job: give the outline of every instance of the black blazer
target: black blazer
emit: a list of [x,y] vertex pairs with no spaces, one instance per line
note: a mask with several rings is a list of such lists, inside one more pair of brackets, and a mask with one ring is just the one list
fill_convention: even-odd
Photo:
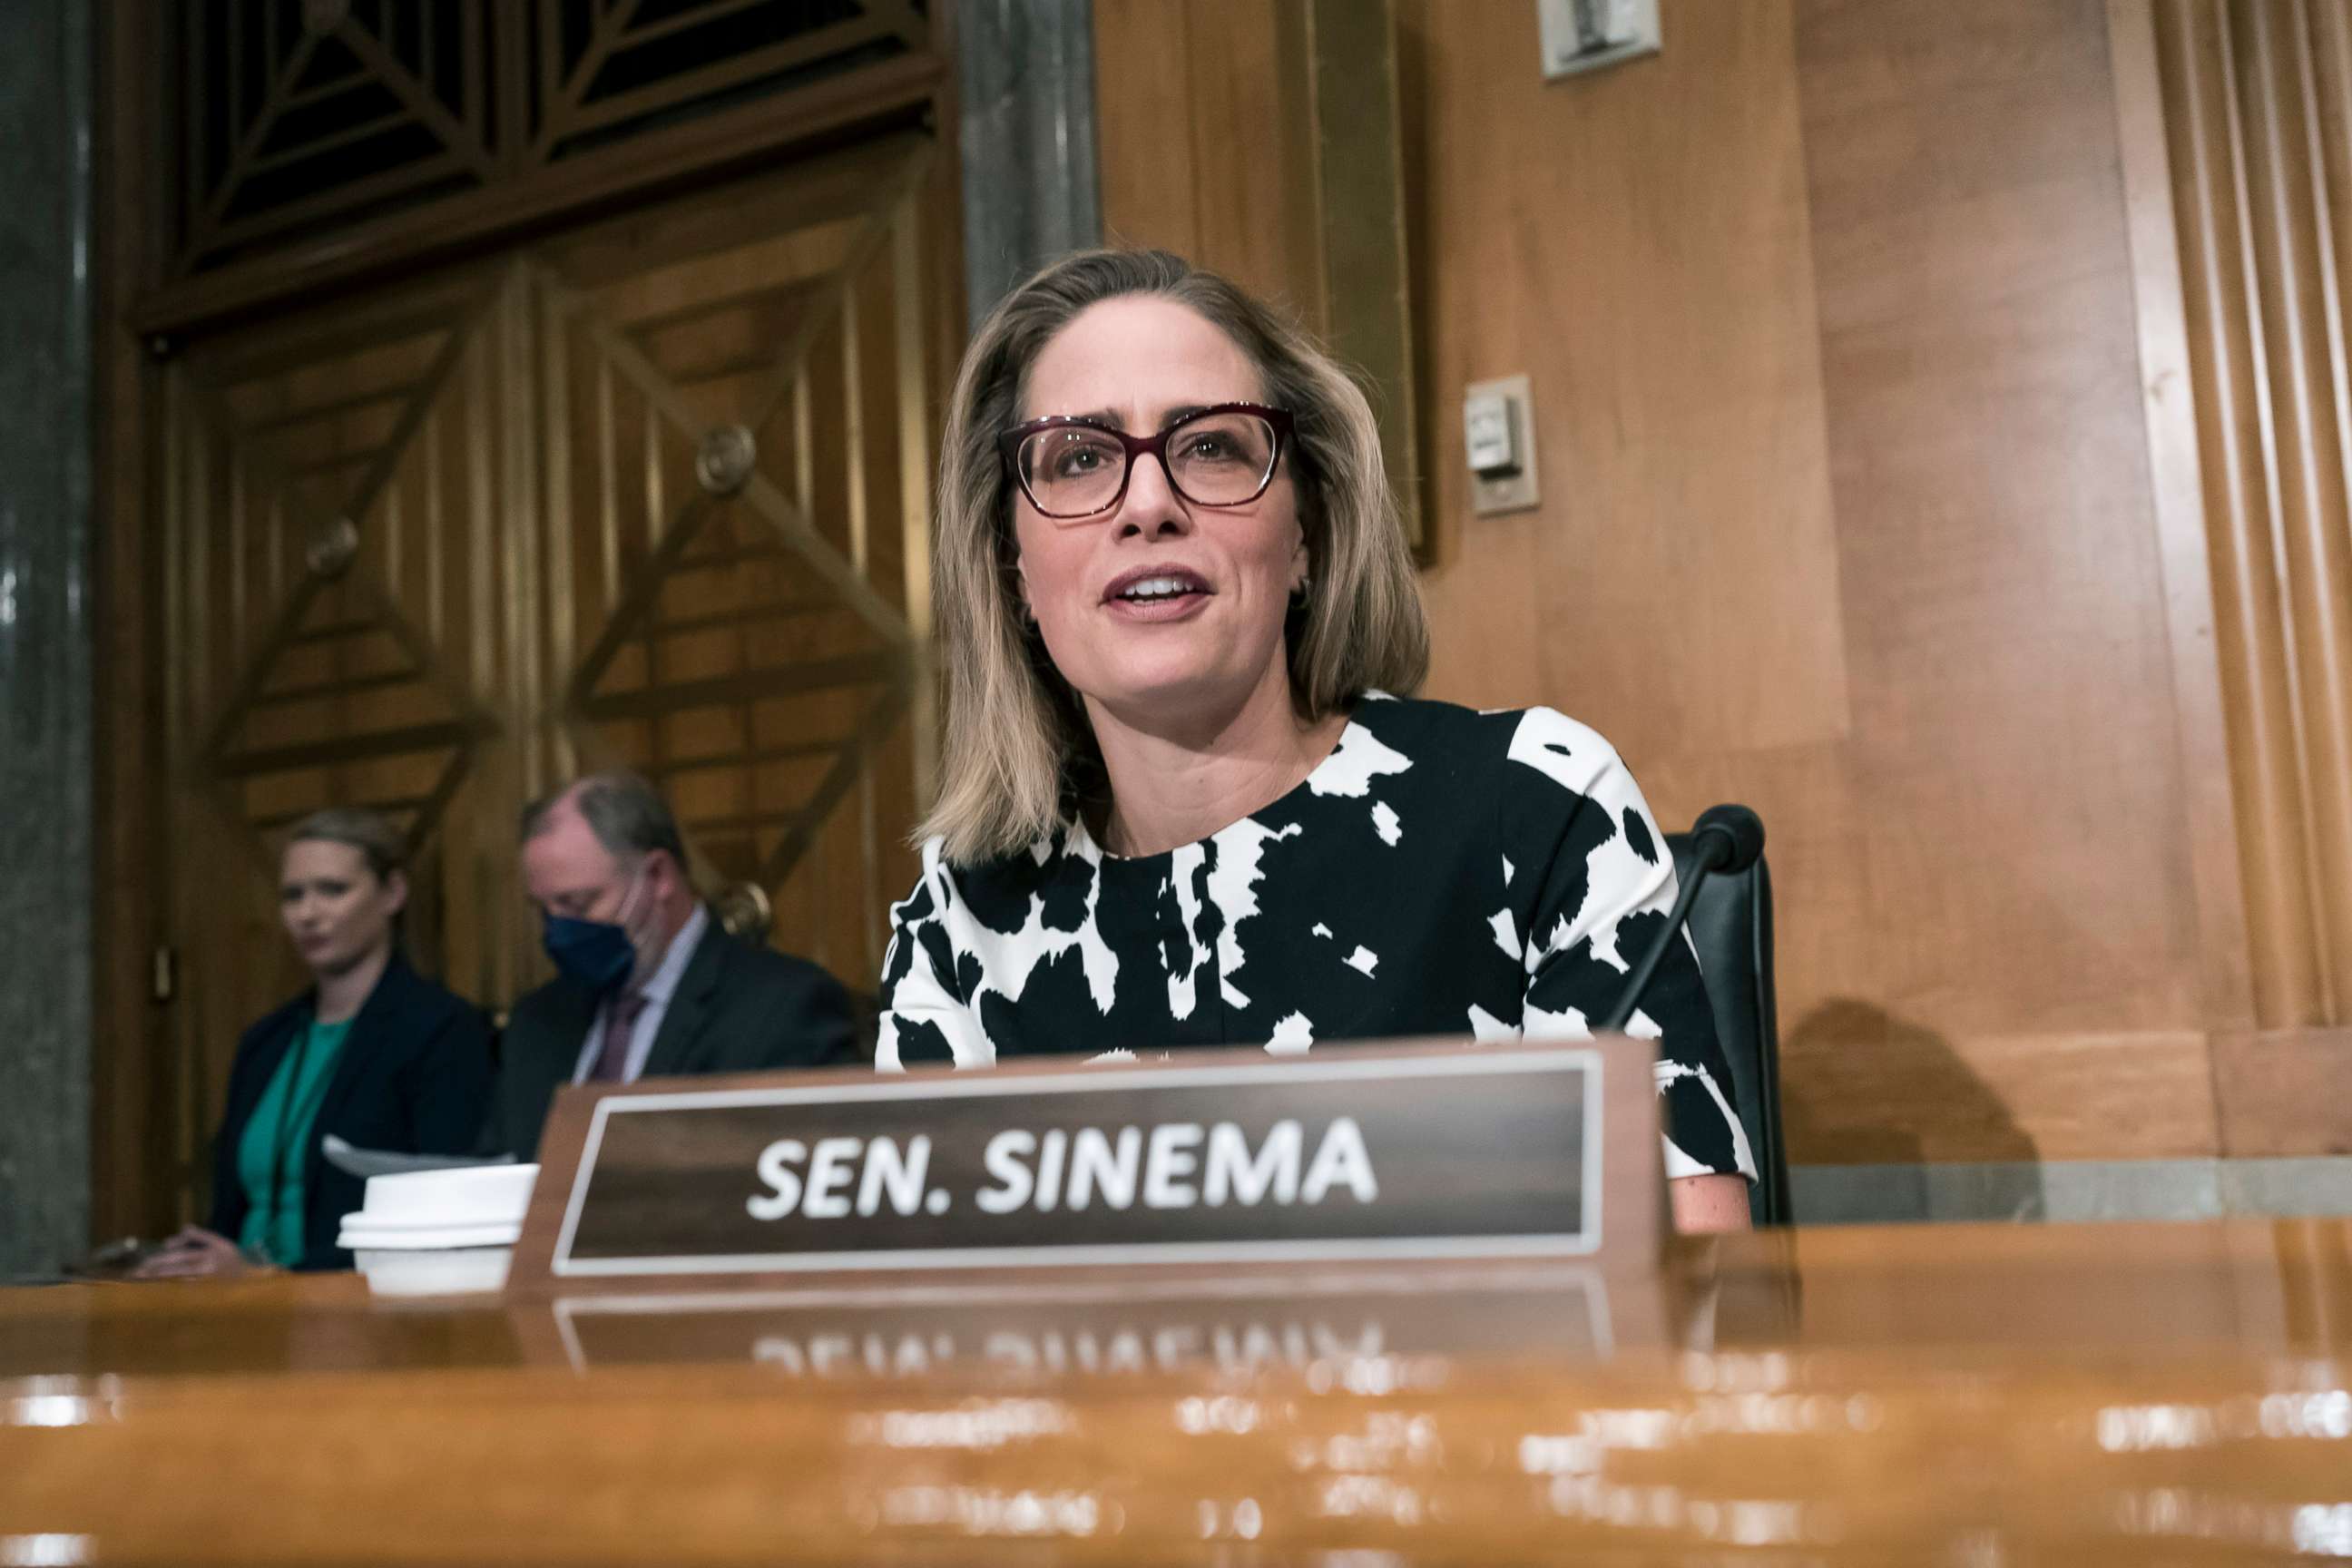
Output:
[[[323,1097],[303,1159],[305,1194],[303,1269],[348,1268],[352,1255],[334,1246],[341,1217],[362,1206],[365,1182],[329,1165],[321,1152],[324,1135],[332,1132],[358,1147],[404,1152],[451,1153],[469,1150],[488,1103],[491,1074],[490,1027],[478,1009],[415,971],[396,952],[355,1018]],[[241,1038],[232,1068],[225,1117],[216,1140],[211,1228],[232,1241],[237,1240],[250,1207],[238,1170],[238,1147],[253,1112],[271,1078],[314,1016],[315,993],[307,993],[253,1025]]]
[[[849,994],[828,972],[805,960],[736,941],[723,931],[714,913],[679,979],[645,1064],[643,1077],[652,1078],[823,1067],[849,1062],[858,1056]],[[600,999],[574,982],[561,976],[518,1000],[501,1036],[491,1118],[482,1138],[485,1152],[509,1152],[526,1161],[535,1158],[541,1130],[556,1089],[572,1082]]]

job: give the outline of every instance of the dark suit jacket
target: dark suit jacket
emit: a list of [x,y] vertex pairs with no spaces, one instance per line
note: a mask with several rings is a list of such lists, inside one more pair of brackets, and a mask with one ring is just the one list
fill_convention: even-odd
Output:
[[[848,994],[828,972],[805,960],[740,942],[724,934],[714,913],[679,979],[645,1064],[645,1078],[699,1075],[830,1066],[855,1059],[856,1037]],[[556,1089],[571,1082],[600,999],[570,979],[560,977],[518,1000],[502,1035],[491,1119],[484,1135],[484,1149],[535,1159],[542,1126]]]
[[[327,1164],[321,1151],[324,1135],[334,1132],[357,1147],[405,1152],[454,1153],[469,1150],[487,1107],[491,1076],[491,1031],[487,1018],[471,1005],[418,973],[396,952],[356,1016],[322,1099],[304,1159],[304,1270],[351,1268],[352,1254],[334,1246],[341,1217],[362,1206],[365,1182]],[[241,1038],[231,1071],[226,1112],[216,1141],[210,1229],[237,1240],[250,1207],[238,1170],[238,1144],[270,1079],[314,1016],[314,994],[305,994],[254,1024]]]

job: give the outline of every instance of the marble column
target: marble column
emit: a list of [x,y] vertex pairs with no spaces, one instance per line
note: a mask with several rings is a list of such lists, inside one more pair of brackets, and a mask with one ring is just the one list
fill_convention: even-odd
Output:
[[90,1209],[91,852],[90,168],[94,9],[83,0],[12,0],[0,66],[0,1277],[49,1270],[86,1248]]
[[957,9],[965,267],[970,320],[975,325],[1003,295],[1035,268],[1064,252],[1100,243],[1091,0],[962,0]]

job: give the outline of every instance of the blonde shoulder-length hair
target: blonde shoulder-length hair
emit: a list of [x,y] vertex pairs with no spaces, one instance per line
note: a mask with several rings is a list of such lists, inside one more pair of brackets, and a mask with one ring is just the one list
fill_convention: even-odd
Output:
[[1163,251],[1102,249],[1074,254],[1034,275],[992,310],[966,353],[950,401],[940,463],[932,591],[948,707],[939,797],[917,839],[938,837],[950,863],[970,865],[1022,850],[1055,831],[1100,784],[1098,754],[1082,706],[1021,611],[1012,513],[1013,487],[997,440],[1019,421],[1028,370],[1056,334],[1089,306],[1121,296],[1151,295],[1184,304],[1231,336],[1258,371],[1264,401],[1293,416],[1287,448],[1308,557],[1308,592],[1286,616],[1285,644],[1295,710],[1308,723],[1347,708],[1370,689],[1409,694],[1425,675],[1429,638],[1412,561],[1399,524],[1372,412],[1362,391],[1308,336],[1225,279]]

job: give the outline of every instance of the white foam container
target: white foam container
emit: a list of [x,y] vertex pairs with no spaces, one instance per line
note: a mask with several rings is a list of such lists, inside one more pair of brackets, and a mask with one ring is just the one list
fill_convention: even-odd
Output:
[[488,1247],[511,1247],[519,1240],[520,1226],[516,1222],[432,1226],[370,1227],[354,1223],[359,1216],[348,1216],[336,1242],[339,1247],[356,1251],[362,1249],[410,1252]]
[[362,1209],[343,1216],[337,1245],[362,1256],[411,1255],[419,1258],[413,1268],[425,1268],[420,1255],[471,1249],[509,1249],[517,1242],[538,1171],[537,1165],[505,1164],[371,1177],[366,1184]]
[[343,1218],[345,1230],[395,1230],[498,1224],[520,1225],[528,1207],[539,1168],[536,1164],[505,1164],[373,1177],[368,1180],[362,1209]]
[[356,1251],[356,1266],[367,1281],[372,1295],[383,1297],[435,1297],[497,1292],[504,1287],[513,1249],[508,1247],[479,1247],[461,1249],[427,1251],[390,1251],[362,1247]]

